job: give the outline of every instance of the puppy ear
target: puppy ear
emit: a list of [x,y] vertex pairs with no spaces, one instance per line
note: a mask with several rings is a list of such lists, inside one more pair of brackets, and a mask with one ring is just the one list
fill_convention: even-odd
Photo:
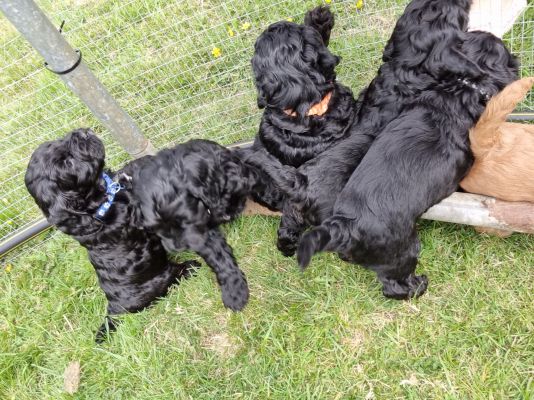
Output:
[[393,54],[394,48],[393,37],[391,37],[388,41],[384,49],[382,57],[382,61],[385,62],[383,63],[391,61]]
[[504,68],[517,70],[519,67],[519,63],[517,59],[505,46],[501,39],[488,32],[480,31],[473,31],[466,34],[468,38],[464,45],[470,45],[474,49],[476,49],[477,62],[485,68],[492,72],[496,72],[500,71]]
[[331,31],[334,25],[335,19],[333,14],[328,7],[319,6],[311,10],[306,13],[304,21],[304,25],[309,26],[313,28],[319,32],[322,38],[325,45],[328,46],[330,37]]
[[[57,201],[59,202],[55,204],[50,208],[48,210],[47,220],[51,225],[58,226],[63,226],[65,220],[71,219],[72,221],[73,217],[66,211],[65,206],[62,201]],[[58,196],[58,200],[59,198],[62,196]]]
[[[268,78],[264,72],[264,68],[261,67],[263,62],[262,57],[258,55],[256,50],[255,54],[251,60],[251,64],[253,72],[255,79],[255,85],[257,92],[257,106],[261,109],[265,108],[268,104],[267,95],[265,90],[264,85],[268,84]],[[258,44],[255,45],[258,46]]]

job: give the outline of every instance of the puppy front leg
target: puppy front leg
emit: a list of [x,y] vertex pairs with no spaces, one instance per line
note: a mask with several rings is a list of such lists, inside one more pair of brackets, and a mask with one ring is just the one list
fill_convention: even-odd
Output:
[[279,160],[269,154],[266,150],[262,149],[252,153],[254,156],[253,160],[250,155],[245,161],[249,167],[256,173],[255,184],[256,186],[255,191],[265,193],[274,197],[278,205],[278,209],[282,209],[282,203],[277,200],[281,197],[288,198],[297,202],[302,201],[302,195],[306,189],[308,181],[306,176],[298,172],[297,169],[291,166],[282,164]]
[[277,249],[285,256],[290,257],[296,253],[297,246],[301,236],[307,227],[303,220],[302,212],[292,204],[286,203],[284,207],[278,231]]
[[243,273],[239,268],[234,258],[232,250],[217,227],[204,233],[196,232],[191,232],[185,235],[187,247],[194,251],[202,257],[210,268],[214,271],[222,292],[222,300],[224,305],[234,311],[242,310],[247,303],[249,298],[249,291],[246,279]]
[[[109,337],[109,335],[116,331],[121,321],[113,317],[122,314],[126,312],[125,308],[119,303],[121,302],[108,298],[107,313],[105,317],[104,321],[97,331],[95,338],[95,343],[100,344],[104,343]],[[108,294],[106,291],[106,297]]]

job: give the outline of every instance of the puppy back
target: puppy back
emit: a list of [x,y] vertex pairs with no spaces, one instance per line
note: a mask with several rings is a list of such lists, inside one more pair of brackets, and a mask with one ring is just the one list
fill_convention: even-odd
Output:
[[324,6],[320,6],[308,11],[305,16],[304,24],[313,28],[317,30],[320,34],[322,38],[325,45],[328,45],[330,37],[331,31],[334,25],[334,16],[329,7]]

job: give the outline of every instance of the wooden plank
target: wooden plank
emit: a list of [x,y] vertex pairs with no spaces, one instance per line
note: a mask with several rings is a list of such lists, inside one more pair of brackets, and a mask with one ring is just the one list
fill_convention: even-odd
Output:
[[527,233],[534,233],[534,203],[520,202],[508,202],[485,196],[467,193],[455,193],[428,210],[421,218],[428,219],[502,230]]
[[[534,233],[534,203],[518,202],[507,202],[484,196],[474,194],[457,192],[431,208],[421,217],[425,219],[469,225],[482,228],[487,228],[499,231],[509,231],[527,233]],[[280,213],[273,212],[249,200],[244,215],[254,215],[256,214],[274,216],[279,216]]]

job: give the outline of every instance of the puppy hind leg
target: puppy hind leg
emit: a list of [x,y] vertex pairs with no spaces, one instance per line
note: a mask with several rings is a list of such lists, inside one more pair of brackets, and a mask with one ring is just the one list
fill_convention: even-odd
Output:
[[378,279],[383,283],[383,293],[385,297],[400,300],[405,300],[418,297],[425,293],[428,285],[428,278],[424,275],[416,276],[415,271],[418,260],[418,255],[420,247],[418,238],[415,236],[408,250],[400,257],[396,259],[394,264],[383,265],[373,268],[378,273]]

